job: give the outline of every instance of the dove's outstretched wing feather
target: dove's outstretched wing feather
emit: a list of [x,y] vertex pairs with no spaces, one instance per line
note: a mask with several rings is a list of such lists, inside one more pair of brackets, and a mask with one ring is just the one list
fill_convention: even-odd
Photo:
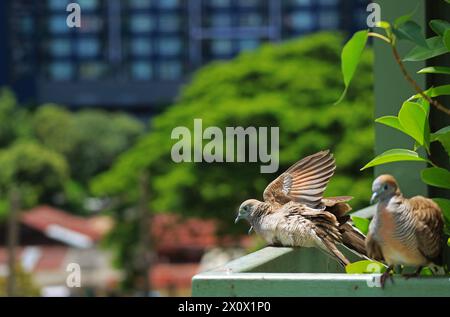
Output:
[[286,171],[268,185],[264,192],[263,196],[265,201],[272,204],[284,204],[290,201],[301,203],[313,208],[318,208],[323,206],[321,201],[326,187],[336,168],[334,159],[332,154],[328,151],[322,151],[304,158],[293,165]]

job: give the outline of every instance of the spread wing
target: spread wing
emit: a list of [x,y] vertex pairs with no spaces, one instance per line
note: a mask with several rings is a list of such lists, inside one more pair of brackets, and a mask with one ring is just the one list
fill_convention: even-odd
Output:
[[420,252],[429,260],[437,264],[441,255],[442,248],[443,228],[444,224],[442,212],[437,204],[430,199],[421,196],[417,196],[409,199],[410,206],[414,213],[416,221],[416,235]]
[[322,206],[321,200],[329,180],[334,173],[335,167],[335,161],[332,154],[328,151],[322,151],[304,158],[293,165],[286,171],[268,185],[263,194],[264,201],[274,204],[284,204],[290,201],[293,201],[304,204],[312,208],[317,208]]

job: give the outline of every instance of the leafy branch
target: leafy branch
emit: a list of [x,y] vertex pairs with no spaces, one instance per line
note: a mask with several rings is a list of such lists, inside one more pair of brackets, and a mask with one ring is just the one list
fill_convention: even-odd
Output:
[[[394,60],[398,64],[402,74],[406,80],[413,88],[417,94],[411,97],[403,103],[397,116],[383,116],[374,121],[402,132],[414,140],[414,149],[391,149],[379,155],[366,164],[361,170],[383,164],[402,161],[422,161],[432,166],[421,170],[421,180],[428,185],[446,189],[450,189],[450,171],[435,164],[431,156],[430,143],[439,142],[450,157],[450,126],[445,127],[433,133],[430,130],[429,117],[430,105],[449,116],[450,110],[434,98],[444,95],[450,95],[450,85],[444,85],[423,90],[407,71],[404,62],[414,62],[427,60],[441,55],[450,53],[450,22],[442,20],[430,20],[429,25],[436,35],[426,39],[420,26],[412,20],[413,12],[396,19],[392,24],[385,21],[378,22],[377,27],[383,30],[385,34],[367,30],[357,31],[344,47],[341,55],[342,63],[342,72],[345,86],[345,90],[336,104],[343,100],[357,68],[360,57],[367,43],[369,37],[384,41],[391,46]],[[445,231],[450,235],[450,200],[441,198],[434,199],[442,209],[446,223]],[[440,66],[431,66],[419,70],[418,74],[439,74],[450,75],[450,67]],[[403,59],[400,55],[396,46],[397,42],[403,40],[411,42],[416,45]],[[421,157],[417,151],[422,147],[426,150],[428,157]]]
[[410,75],[407,71],[405,66],[401,59],[401,58],[397,49],[394,44],[393,46],[392,44],[392,49],[395,60],[399,66],[401,70],[402,73],[406,79],[420,95],[423,99],[427,100],[430,104],[434,106],[439,110],[447,114],[448,115],[450,115],[450,109],[448,109],[438,101],[429,97],[418,84]]

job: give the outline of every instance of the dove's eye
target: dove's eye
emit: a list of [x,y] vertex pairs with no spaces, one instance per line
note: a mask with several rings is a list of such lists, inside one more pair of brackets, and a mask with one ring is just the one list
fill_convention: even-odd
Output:
[[383,187],[384,190],[387,190],[388,189],[388,185],[386,183]]

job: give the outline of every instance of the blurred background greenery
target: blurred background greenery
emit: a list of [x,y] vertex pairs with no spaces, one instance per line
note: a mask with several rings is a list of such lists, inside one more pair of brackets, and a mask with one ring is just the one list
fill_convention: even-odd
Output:
[[335,154],[338,168],[327,190],[326,195],[354,195],[353,205],[356,209],[367,205],[370,194],[371,173],[360,173],[359,168],[373,153],[373,133],[372,56],[371,52],[366,53],[359,71],[358,81],[350,92],[346,102],[338,107],[332,106],[342,89],[340,70],[340,53],[343,37],[334,33],[322,33],[276,45],[268,44],[255,51],[242,54],[232,61],[214,62],[198,71],[194,76],[191,83],[185,86],[177,102],[151,120],[150,129],[130,150],[120,156],[110,170],[94,178],[90,186],[96,195],[122,195],[129,192],[124,199],[131,203],[136,199],[137,177],[142,169],[149,169],[151,177],[151,209],[157,212],[172,210],[187,215],[196,215],[221,219],[227,230],[232,230],[232,220],[238,204],[249,197],[261,197],[265,187],[276,175],[259,173],[259,163],[207,163],[177,164],[170,159],[170,149],[177,140],[171,140],[172,129],[177,126],[186,126],[192,129],[194,118],[201,118],[204,126],[216,126],[223,129],[228,126],[280,127],[280,172],[302,157],[324,149],[329,149]]
[[[294,162],[317,151],[329,148],[336,156],[337,170],[326,191],[326,196],[351,195],[354,211],[368,205],[372,171],[358,171],[374,154],[373,104],[373,53],[367,50],[346,98],[339,106],[333,106],[343,88],[340,66],[340,55],[343,44],[353,32],[366,26],[368,0],[213,0],[191,1],[169,0],[79,1],[82,11],[80,28],[69,28],[66,23],[68,0],[51,0],[36,2],[26,0],[0,1],[0,43],[0,92],[0,289],[6,288],[6,294],[36,295],[36,285],[41,296],[96,295],[158,295],[189,294],[191,278],[198,271],[214,267],[263,245],[254,235],[248,237],[246,224],[233,225],[238,205],[247,198],[260,198],[266,185]],[[280,127],[280,168],[276,174],[260,174],[260,163],[174,163],[171,158],[172,130],[178,126],[192,127],[195,118],[203,119],[203,127]],[[68,289],[65,281],[67,262],[80,263],[83,274],[83,289]]]
[[[93,110],[70,111],[60,105],[46,104],[31,110],[19,106],[11,91],[3,89],[0,96],[0,145],[0,184],[4,194],[13,183],[21,188],[24,208],[46,203],[87,215],[86,198],[95,197],[107,202],[103,211],[116,219],[116,225],[106,240],[106,245],[115,251],[115,263],[122,268],[127,268],[127,263],[139,246],[139,218],[126,216],[127,212],[140,202],[139,182],[142,171],[148,171],[150,198],[147,206],[155,213],[176,212],[185,217],[194,216],[218,219],[222,234],[246,232],[243,225],[233,226],[236,209],[241,202],[250,197],[260,198],[266,185],[281,172],[300,158],[324,149],[330,149],[336,157],[337,170],[326,191],[326,195],[353,195],[352,207],[356,209],[366,206],[370,196],[371,172],[359,173],[359,168],[373,156],[374,131],[371,123],[373,118],[372,71],[373,56],[369,50],[364,54],[357,78],[346,99],[339,107],[332,105],[342,90],[340,70],[340,53],[344,37],[337,33],[320,33],[280,44],[266,44],[251,52],[243,53],[233,60],[213,62],[196,72],[191,82],[185,86],[176,102],[151,119],[148,127],[130,115]],[[170,157],[171,146],[177,141],[170,137],[173,128],[177,126],[192,127],[194,118],[203,118],[203,126],[280,127],[280,168],[277,174],[259,174],[259,163],[174,163]],[[2,195],[0,213],[4,218],[8,211],[8,195]],[[132,265],[128,270],[129,286],[133,278],[134,270]]]

